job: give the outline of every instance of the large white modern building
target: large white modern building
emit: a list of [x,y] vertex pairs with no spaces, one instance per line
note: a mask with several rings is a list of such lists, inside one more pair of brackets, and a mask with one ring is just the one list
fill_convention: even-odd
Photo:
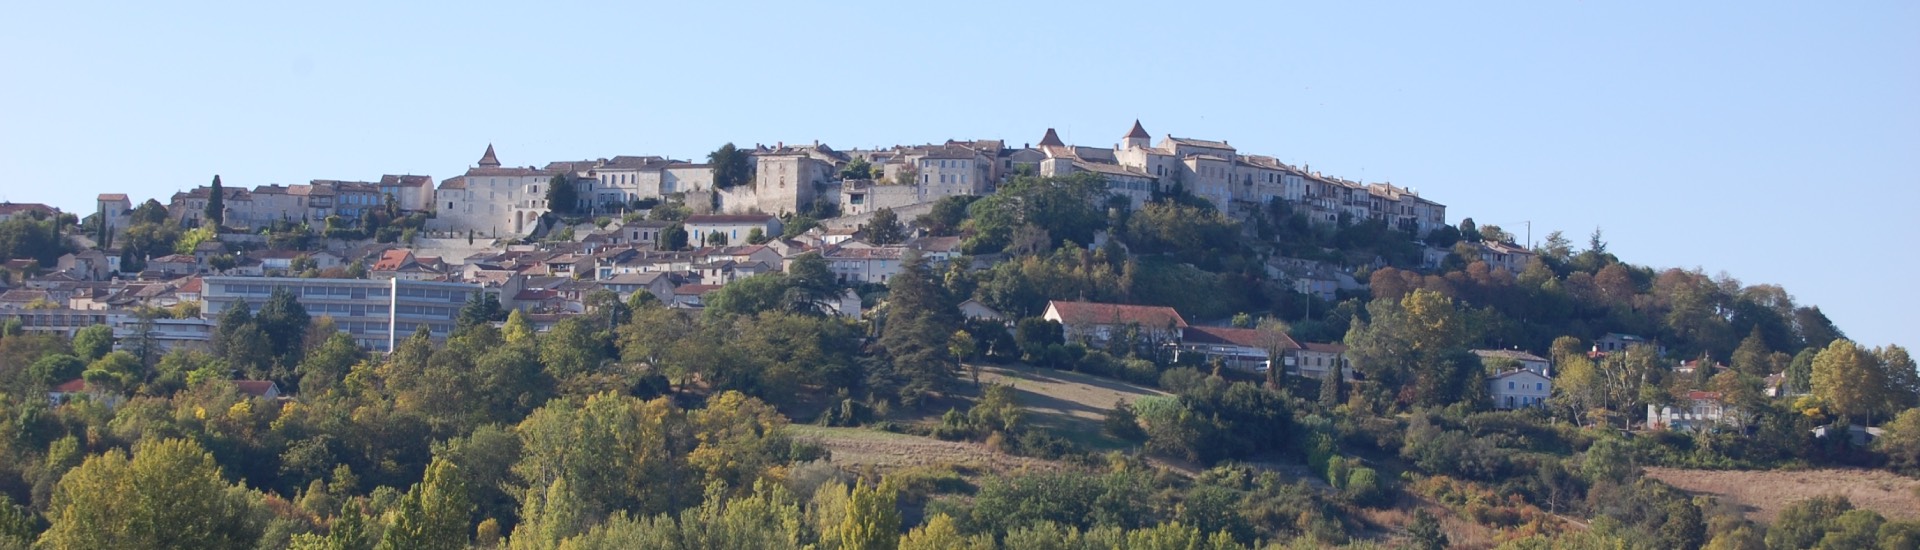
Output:
[[275,288],[287,287],[312,317],[330,316],[341,330],[349,334],[364,348],[387,352],[400,339],[408,337],[421,325],[428,326],[435,341],[444,341],[452,331],[460,310],[472,293],[482,291],[476,284],[412,281],[400,279],[383,280],[261,277],[205,277],[203,283],[204,319],[216,319],[229,308],[243,303],[251,310],[256,310],[269,299]]

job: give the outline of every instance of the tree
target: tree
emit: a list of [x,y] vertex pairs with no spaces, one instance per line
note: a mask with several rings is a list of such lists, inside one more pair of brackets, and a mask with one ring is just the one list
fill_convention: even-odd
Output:
[[1911,408],[1901,413],[1893,420],[1883,425],[1883,435],[1875,440],[1876,449],[1887,457],[1890,466],[1895,469],[1911,472],[1920,471],[1920,408]]
[[753,175],[752,156],[736,148],[730,141],[709,154],[707,159],[712,168],[715,187],[724,189],[751,182]]
[[[956,362],[964,366],[966,360],[974,356],[977,351],[977,342],[971,334],[964,330],[959,330],[954,332],[948,342],[948,353],[955,358]],[[971,370],[974,385],[979,386],[979,369],[977,363]]]
[[1731,359],[1732,366],[1736,371],[1753,376],[1765,376],[1771,374],[1771,357],[1772,350],[1768,348],[1760,327],[1756,325],[1733,352]]
[[279,350],[275,357],[279,366],[290,367],[297,365],[304,354],[303,342],[311,323],[310,316],[288,287],[277,286],[255,317],[255,323],[268,339],[272,350]]
[[1424,509],[1415,510],[1412,524],[1408,528],[1409,547],[1418,550],[1443,550],[1450,545],[1449,539],[1441,527],[1437,519]]
[[677,222],[669,225],[661,231],[658,238],[657,245],[660,249],[669,251],[684,250],[689,246],[689,235],[682,224]]
[[129,392],[145,379],[145,372],[139,360],[130,353],[123,351],[114,351],[91,363],[81,376],[89,384],[111,392],[120,393]]
[[947,343],[960,324],[958,311],[932,273],[926,257],[911,253],[902,266],[902,272],[889,279],[886,315],[879,342],[896,370],[907,382],[900,396],[909,401],[915,401],[927,392],[944,391],[951,379],[952,363],[948,358]]
[[952,236],[958,234],[968,215],[968,207],[979,197],[972,195],[956,195],[941,198],[935,202],[927,213],[920,216],[913,221],[914,225],[926,230],[928,234],[935,236]]
[[750,230],[746,240],[748,244],[757,245],[766,243],[768,239],[762,228],[757,227]]
[[392,523],[376,548],[380,550],[462,550],[466,548],[470,514],[472,506],[460,468],[449,461],[436,458],[429,466],[424,477],[402,500]]
[[1857,420],[1870,423],[1872,414],[1882,408],[1886,402],[1889,381],[1877,358],[1850,340],[1839,339],[1834,341],[1814,358],[1812,368],[1813,394],[1831,406],[1832,412],[1846,421]]
[[1884,372],[1888,382],[1885,410],[1890,414],[1920,405],[1920,369],[1906,349],[1896,344],[1875,350],[1876,359]]
[[[1255,328],[1257,334],[1256,338],[1262,350],[1268,355],[1268,366],[1266,375],[1268,386],[1274,388],[1281,388],[1281,376],[1285,369],[1282,359],[1287,351],[1297,346],[1288,334],[1293,329],[1286,322],[1270,317],[1260,319]],[[1331,370],[1336,372],[1340,370],[1336,364]]]
[[896,494],[893,490],[869,486],[862,481],[852,492],[848,499],[844,518],[835,532],[841,550],[893,550],[898,544],[901,519],[896,504]]
[[571,214],[576,212],[579,198],[577,189],[569,174],[562,173],[553,177],[548,186],[545,198],[548,209],[557,214]]
[[506,314],[496,294],[482,291],[470,294],[468,299],[460,311],[456,322],[459,327],[467,327],[505,319]]
[[1835,495],[1818,497],[1796,502],[1781,511],[1779,516],[1768,530],[1765,539],[1768,548],[1813,548],[1826,535],[1828,528],[1835,525],[1835,520],[1852,509],[1852,504],[1846,497]]
[[224,224],[225,207],[224,202],[224,192],[220,176],[216,174],[211,184],[208,198],[205,207],[205,217],[215,228]]
[[115,341],[111,326],[105,325],[93,325],[76,331],[72,344],[75,354],[83,360],[90,362],[101,358],[113,350]]
[[863,157],[855,157],[843,168],[839,174],[841,179],[850,180],[874,179],[873,167],[869,161]]
[[895,212],[890,208],[881,208],[874,213],[867,226],[870,238],[874,244],[884,245],[897,244],[905,240],[905,230]]
[[252,549],[262,527],[251,519],[246,490],[226,484],[212,455],[191,441],[178,439],[147,440],[136,446],[131,459],[119,449],[93,456],[60,479],[47,513],[52,526],[40,537],[40,544],[55,549],[130,548],[181,549]]

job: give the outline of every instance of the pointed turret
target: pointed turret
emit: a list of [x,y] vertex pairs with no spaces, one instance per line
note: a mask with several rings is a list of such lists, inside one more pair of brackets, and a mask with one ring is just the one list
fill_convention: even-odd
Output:
[[1123,139],[1123,149],[1145,149],[1149,147],[1150,141],[1150,135],[1144,129],[1137,118],[1131,129]]
[[1053,128],[1048,128],[1043,138],[1039,143],[1040,147],[1053,146],[1064,146],[1064,144]]
[[493,145],[489,144],[482,158],[479,160],[478,165],[482,167],[491,167],[496,168],[502,165],[496,156]]

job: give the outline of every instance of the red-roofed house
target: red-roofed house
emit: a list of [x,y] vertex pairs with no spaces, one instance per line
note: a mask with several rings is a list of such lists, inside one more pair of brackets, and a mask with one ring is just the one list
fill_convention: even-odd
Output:
[[67,403],[76,398],[84,398],[104,404],[109,407],[116,406],[125,399],[120,396],[88,384],[82,379],[76,378],[48,389],[49,403],[56,406]]
[[1278,348],[1284,357],[1286,353],[1301,347],[1285,333],[1272,333],[1256,329],[1200,326],[1190,326],[1185,329],[1177,358],[1180,354],[1191,353],[1200,355],[1209,360],[1219,359],[1227,367],[1256,371],[1263,371],[1270,367],[1269,348]]
[[1096,343],[1104,343],[1115,337],[1121,337],[1131,330],[1138,330],[1137,336],[1144,341],[1167,343],[1179,341],[1183,331],[1188,325],[1178,312],[1169,307],[1062,301],[1050,301],[1042,318],[1062,323],[1067,340],[1078,340]]

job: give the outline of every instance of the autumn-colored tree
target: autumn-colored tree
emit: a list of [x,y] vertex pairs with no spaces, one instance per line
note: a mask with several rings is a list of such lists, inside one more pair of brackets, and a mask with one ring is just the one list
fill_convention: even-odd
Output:
[[51,526],[39,539],[40,546],[53,549],[146,548],[159,549],[252,549],[263,527],[250,519],[245,490],[231,487],[223,479],[212,455],[190,440],[166,439],[146,441],[135,447],[132,457],[117,449],[87,458],[84,463],[64,476],[57,487],[47,513]]
[[844,518],[835,530],[834,536],[838,540],[840,550],[892,550],[897,546],[901,520],[900,513],[896,505],[896,494],[893,490],[869,486],[862,481],[849,496]]
[[1831,407],[1832,412],[1846,420],[1870,421],[1873,414],[1882,408],[1886,402],[1889,381],[1877,358],[1869,351],[1846,339],[1836,339],[1813,359],[1812,380],[1813,394]]

